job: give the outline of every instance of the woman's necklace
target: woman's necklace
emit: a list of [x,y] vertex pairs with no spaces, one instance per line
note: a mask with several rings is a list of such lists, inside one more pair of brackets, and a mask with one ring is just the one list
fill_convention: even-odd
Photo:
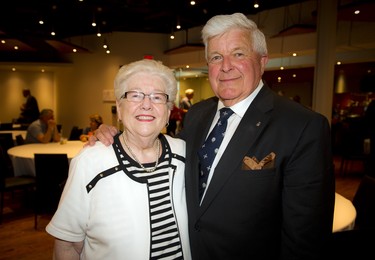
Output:
[[157,167],[159,162],[160,150],[160,141],[161,140],[157,139],[157,154],[155,166],[151,168],[145,168],[140,162],[136,156],[133,152],[130,147],[125,140],[125,136],[124,138],[125,133],[123,133],[122,136],[123,140],[125,145],[129,151],[131,155],[134,159],[141,167],[144,170],[149,173],[155,171]]

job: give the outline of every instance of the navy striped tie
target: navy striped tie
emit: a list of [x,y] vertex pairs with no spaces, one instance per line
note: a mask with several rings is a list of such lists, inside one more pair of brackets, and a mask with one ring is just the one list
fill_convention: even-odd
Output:
[[198,152],[200,162],[199,195],[201,199],[205,189],[207,185],[207,181],[210,170],[215,157],[223,139],[226,131],[227,124],[227,120],[234,112],[229,108],[223,107],[225,108],[220,109],[220,117],[215,126]]

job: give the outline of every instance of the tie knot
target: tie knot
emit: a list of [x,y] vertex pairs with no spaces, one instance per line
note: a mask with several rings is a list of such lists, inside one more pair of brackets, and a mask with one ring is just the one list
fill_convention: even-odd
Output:
[[221,108],[220,111],[220,119],[227,119],[234,113],[233,110],[229,109],[231,108],[225,107],[223,108]]

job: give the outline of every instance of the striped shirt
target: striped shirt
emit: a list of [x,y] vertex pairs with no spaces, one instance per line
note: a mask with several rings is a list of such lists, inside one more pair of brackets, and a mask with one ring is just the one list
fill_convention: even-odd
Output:
[[[128,154],[121,154],[122,162],[129,173],[143,182],[147,182],[148,186],[148,195],[149,199],[151,240],[150,247],[150,259],[183,259],[180,237],[175,214],[172,206],[170,185],[169,182],[169,172],[170,152],[167,145],[164,143],[164,148],[158,165],[155,171],[149,173],[140,167],[138,163],[131,158]],[[143,164],[147,168],[152,167],[156,164],[154,163]],[[119,152],[122,152],[122,149],[115,149]]]

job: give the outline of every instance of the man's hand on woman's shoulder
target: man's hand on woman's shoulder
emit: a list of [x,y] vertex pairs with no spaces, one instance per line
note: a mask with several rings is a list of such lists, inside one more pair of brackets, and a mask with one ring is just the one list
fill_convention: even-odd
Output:
[[94,132],[94,134],[90,136],[86,145],[93,146],[97,140],[101,141],[104,145],[108,146],[112,144],[113,144],[114,140],[113,137],[118,133],[118,129],[115,127],[110,125],[102,124],[101,124],[98,129]]

